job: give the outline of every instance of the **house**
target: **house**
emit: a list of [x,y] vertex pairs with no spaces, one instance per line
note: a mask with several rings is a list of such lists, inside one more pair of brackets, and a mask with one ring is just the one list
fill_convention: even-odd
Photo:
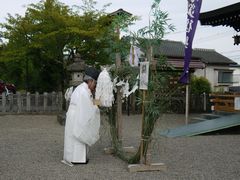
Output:
[[[192,52],[192,58],[190,64],[190,70],[198,77],[202,76],[208,79],[211,84],[213,91],[228,91],[228,87],[234,85],[233,78],[233,74],[239,67],[236,62],[235,62],[212,49],[203,49],[195,48]],[[163,55],[167,57],[167,61],[176,68],[183,69],[184,65],[184,53],[185,47],[183,43],[178,41],[163,40],[158,48],[155,49],[154,56],[159,56]]]
[[[240,30],[240,2],[233,4],[223,7],[206,12],[201,12],[199,18],[201,25],[221,26],[219,25],[225,26],[229,26],[233,28],[236,32],[239,32]],[[233,66],[232,64],[233,76],[233,87],[236,87],[234,88],[235,90],[237,85],[239,90],[240,88],[240,69],[239,65],[235,64]],[[234,45],[239,45],[240,43],[240,37],[239,35],[235,35],[234,37],[233,35],[234,41]],[[224,73],[226,76],[230,76],[231,72],[227,73],[228,72]]]
[[240,89],[240,65],[238,64],[234,65],[232,65],[233,70],[234,68],[233,77],[233,84],[234,82],[233,86],[235,87],[238,86]]
[[195,48],[193,54],[196,56],[200,57],[202,62],[206,65],[204,69],[197,69],[194,74],[197,76],[202,76],[208,79],[210,82],[212,86],[212,90],[215,91],[228,91],[229,87],[234,85],[233,77],[234,71],[238,68],[233,66],[238,64],[237,63],[228,58],[224,56],[212,49],[201,49]]
[[[156,58],[163,55],[163,56],[167,57],[167,62],[175,68],[182,71],[182,70],[184,66],[184,53],[185,47],[183,43],[179,41],[162,40],[160,45],[156,48],[154,48],[154,57],[156,57]],[[193,55],[189,66],[190,67],[190,71],[193,72],[197,69],[201,69],[205,68],[205,64],[203,63],[199,57]]]

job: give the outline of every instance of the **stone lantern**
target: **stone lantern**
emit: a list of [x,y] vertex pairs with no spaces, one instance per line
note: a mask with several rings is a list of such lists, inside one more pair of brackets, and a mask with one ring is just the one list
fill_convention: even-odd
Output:
[[83,78],[85,67],[85,63],[83,59],[81,59],[81,57],[79,53],[75,54],[73,59],[73,63],[68,66],[67,69],[71,74],[70,86],[74,86],[74,87],[79,85],[79,84],[83,82]]
[[[72,89],[71,91],[75,89],[75,87],[76,87],[83,82],[84,71],[85,69],[85,63],[83,59],[82,61],[80,54],[76,53],[74,56],[73,61],[73,63],[68,66],[67,69],[71,74],[71,79],[69,83],[69,84]],[[57,116],[57,120],[61,125],[65,125],[66,117],[66,112],[64,111]],[[69,104],[69,100],[66,100],[65,110],[66,109],[67,111]],[[70,89],[69,87],[67,90]]]

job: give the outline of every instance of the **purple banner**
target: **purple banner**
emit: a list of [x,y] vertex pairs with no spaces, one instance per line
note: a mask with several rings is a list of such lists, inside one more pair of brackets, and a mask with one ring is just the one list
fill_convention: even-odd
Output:
[[202,1],[203,0],[188,0],[188,6],[187,19],[186,38],[185,46],[184,65],[184,70],[180,78],[179,82],[184,84],[188,84],[189,82],[189,65],[191,60],[192,52],[192,44],[199,17]]

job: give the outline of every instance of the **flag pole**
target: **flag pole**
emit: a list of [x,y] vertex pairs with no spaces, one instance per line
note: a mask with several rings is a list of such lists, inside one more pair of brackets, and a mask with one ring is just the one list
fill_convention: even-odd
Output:
[[188,124],[189,116],[189,86],[187,83],[186,88],[186,96],[185,111],[185,124],[187,125]]
[[188,124],[189,114],[189,77],[190,73],[189,69],[192,53],[192,44],[199,17],[202,1],[203,0],[190,1],[188,0],[188,8],[187,19],[186,38],[184,56],[184,70],[182,75],[180,78],[180,83],[186,84],[186,93],[185,112],[185,124]]

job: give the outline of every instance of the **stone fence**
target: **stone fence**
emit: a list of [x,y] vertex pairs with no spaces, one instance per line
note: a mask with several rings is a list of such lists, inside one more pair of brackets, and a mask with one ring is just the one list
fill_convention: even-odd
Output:
[[7,95],[3,92],[0,96],[0,114],[10,114],[33,113],[55,113],[62,112],[63,96],[61,92],[57,92],[48,93],[46,92],[42,94],[40,94],[37,92],[33,94],[27,93],[22,93],[18,92],[15,94],[11,94]]

